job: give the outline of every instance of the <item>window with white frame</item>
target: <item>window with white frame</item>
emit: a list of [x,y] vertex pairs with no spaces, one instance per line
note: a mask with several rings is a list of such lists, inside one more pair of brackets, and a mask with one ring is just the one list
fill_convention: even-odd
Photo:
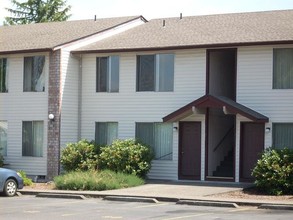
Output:
[[158,54],[154,55],[137,55],[137,91],[147,91],[166,92],[174,90],[174,54]]
[[22,156],[42,157],[43,155],[43,139],[44,131],[43,133],[44,126],[44,122],[42,121],[23,121],[22,126]]
[[284,48],[280,49],[274,49],[273,52],[273,89],[293,89],[293,48]]
[[286,147],[292,149],[293,149],[293,123],[273,123],[273,147],[278,149],[282,149]]
[[173,152],[173,128],[172,123],[153,123],[137,122],[136,125],[136,139],[139,141],[152,147],[154,151],[156,160],[172,160]]
[[8,125],[7,121],[0,121],[0,153],[4,156],[8,155],[7,154],[7,137]]
[[8,92],[8,80],[7,63],[7,58],[0,58],[0,93],[4,93]]
[[96,122],[95,125],[95,142],[100,145],[108,145],[112,144],[112,142],[118,138],[118,123],[116,122]]
[[23,90],[26,92],[41,92],[45,91],[45,75],[44,71],[45,61],[45,56],[33,56],[31,57],[24,57],[24,71]]
[[96,60],[96,92],[119,92],[119,56],[111,56],[107,57],[97,57]]

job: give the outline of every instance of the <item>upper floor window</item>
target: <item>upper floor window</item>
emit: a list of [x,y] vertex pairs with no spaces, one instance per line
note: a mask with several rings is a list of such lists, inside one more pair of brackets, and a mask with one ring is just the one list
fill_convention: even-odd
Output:
[[293,123],[274,123],[273,126],[273,144],[274,148],[281,149],[287,147],[291,149],[293,149]]
[[137,91],[156,91],[160,92],[169,91],[174,91],[174,54],[158,54],[156,55],[141,55],[137,56]]
[[3,93],[8,92],[8,81],[7,64],[7,59],[5,58],[0,58],[0,93]]
[[24,76],[23,87],[25,92],[29,91],[30,92],[40,92],[45,91],[45,76],[44,72],[45,56],[34,56],[32,57],[25,57],[24,60]]
[[43,133],[44,125],[43,121],[23,121],[22,128],[22,155],[25,156],[42,157],[43,155],[43,139],[44,131]]
[[136,123],[136,138],[143,143],[148,145],[152,147],[154,151],[156,160],[172,160],[173,150],[173,128],[172,123],[144,123],[138,122],[140,123]]
[[95,125],[95,142],[100,145],[108,145],[112,144],[113,141],[118,138],[118,123],[116,122],[96,122]]
[[111,56],[107,57],[97,57],[96,62],[96,92],[119,92],[119,56]]
[[8,155],[7,154],[7,134],[8,126],[7,121],[0,121],[0,153],[4,156]]
[[273,52],[273,89],[293,89],[293,48],[289,48],[291,49],[274,49]]

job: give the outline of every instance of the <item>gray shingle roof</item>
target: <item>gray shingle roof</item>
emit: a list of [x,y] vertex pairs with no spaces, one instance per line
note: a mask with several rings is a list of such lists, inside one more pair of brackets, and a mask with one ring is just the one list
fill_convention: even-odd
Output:
[[51,49],[57,46],[94,34],[126,22],[135,19],[141,16],[132,16],[130,17],[124,17],[108,18],[93,20],[80,20],[76,21],[56,22],[42,23],[25,25],[7,26],[0,26],[0,53],[7,53],[15,51],[34,50],[42,50]]
[[[154,19],[145,24],[129,30],[125,32],[79,49],[75,52],[99,52],[137,50],[168,49],[195,47],[210,47],[230,45],[247,45],[260,44],[283,43],[293,43],[293,10],[282,10],[280,11],[252,12],[248,13],[238,13],[188,17],[184,17],[181,20],[178,18]],[[163,20],[165,20],[165,27],[163,27]]]

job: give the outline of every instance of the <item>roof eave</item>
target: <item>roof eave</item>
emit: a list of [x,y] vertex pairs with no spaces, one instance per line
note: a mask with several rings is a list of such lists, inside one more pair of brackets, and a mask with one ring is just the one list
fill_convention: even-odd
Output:
[[80,50],[75,50],[71,52],[74,54],[80,54],[99,53],[104,53],[125,52],[141,52],[146,51],[167,50],[175,50],[188,49],[219,48],[226,47],[247,46],[256,46],[261,45],[259,46],[272,45],[276,45],[293,44],[293,40],[285,40],[283,41],[268,41],[248,42],[244,42],[224,43],[207,44],[193,45],[182,45],[174,46],[154,47],[147,47],[127,48],[107,49],[100,49]]
[[65,42],[61,44],[56,45],[54,48],[55,51],[55,48],[59,49],[61,47],[68,44],[73,44],[74,42],[82,40],[93,36],[107,31],[115,28],[125,24],[129,23],[138,19],[140,19],[145,22],[149,22],[144,17],[140,15],[140,16],[134,18],[120,23],[110,27],[96,32],[82,37],[71,40],[72,41]]
[[185,115],[192,114],[192,108],[195,107],[203,108],[210,107],[210,103],[207,104],[206,102],[212,102],[214,107],[221,107],[226,106],[231,113],[235,114],[239,114],[245,117],[246,117],[254,122],[261,123],[265,123],[269,121],[269,118],[263,115],[259,114],[260,116],[261,117],[256,117],[252,114],[250,114],[247,112],[230,104],[219,99],[211,95],[204,95],[198,99],[186,105],[179,109],[164,117],[163,118],[163,122],[173,122]]
[[18,54],[23,53],[30,53],[45,52],[49,52],[53,51],[53,48],[39,48],[37,49],[28,49],[18,50],[4,51],[0,51],[0,55]]

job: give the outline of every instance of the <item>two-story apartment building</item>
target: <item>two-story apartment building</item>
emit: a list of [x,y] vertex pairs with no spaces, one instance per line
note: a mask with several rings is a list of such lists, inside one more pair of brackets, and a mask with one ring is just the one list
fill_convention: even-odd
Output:
[[[82,39],[77,38],[61,46],[53,46],[42,59],[41,51],[22,51],[20,55],[14,51],[10,53],[0,52],[2,67],[9,80],[9,91],[0,94],[1,109],[0,114],[1,127],[6,133],[6,144],[6,160],[11,168],[26,170],[30,175],[43,175],[50,178],[58,173],[59,165],[58,160],[60,148],[68,142],[76,141],[82,138],[95,139],[97,143],[111,143],[114,139],[137,138],[153,147],[156,155],[148,178],[161,179],[222,180],[235,182],[251,180],[251,170],[263,149],[270,146],[278,148],[293,147],[293,25],[291,21],[293,17],[293,10],[156,19],[147,22],[141,17],[124,18],[122,31],[93,39],[88,35]],[[32,79],[21,79],[30,71],[36,72],[34,88],[40,92],[27,93],[25,89],[31,86]],[[59,60],[49,56],[56,51],[60,51]],[[43,76],[38,69],[43,69],[48,72]],[[100,34],[107,30],[116,31],[104,27]],[[39,145],[43,146],[41,155],[39,151]],[[38,100],[39,93],[45,97]],[[68,24],[66,22],[47,25]],[[75,26],[67,33],[74,32]],[[36,33],[41,29],[36,27]]]

